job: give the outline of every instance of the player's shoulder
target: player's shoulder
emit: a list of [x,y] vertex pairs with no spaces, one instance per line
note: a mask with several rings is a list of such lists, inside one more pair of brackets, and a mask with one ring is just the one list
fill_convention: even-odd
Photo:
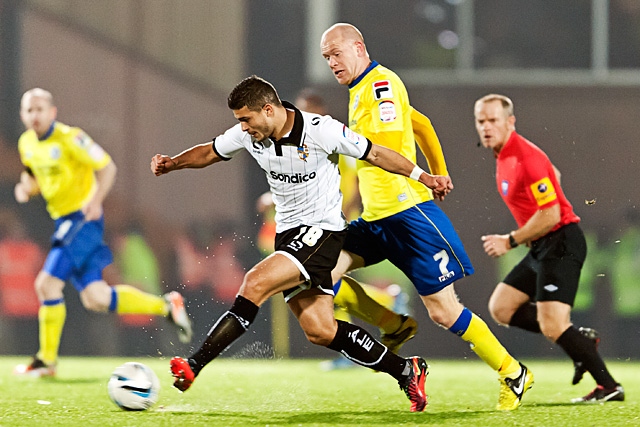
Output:
[[301,111],[302,116],[304,123],[305,132],[309,134],[324,132],[335,127],[340,125],[340,123],[330,115],[323,115]]
[[404,87],[404,84],[400,77],[392,70],[382,65],[378,65],[372,70],[371,77],[370,75],[371,80],[384,80],[389,81],[392,85],[396,86],[400,86]]
[[406,88],[399,76],[389,69],[379,64],[371,69],[359,84],[360,96],[359,103],[379,102],[380,100],[387,99],[403,100],[408,97]]
[[24,131],[20,136],[18,140],[18,148],[23,147],[31,143],[37,142],[38,139],[36,134],[34,130],[30,129],[25,131]]
[[72,126],[59,122],[55,122],[53,132],[50,138],[57,140],[57,141],[67,143],[72,142],[76,136],[86,133],[82,129],[78,127]]

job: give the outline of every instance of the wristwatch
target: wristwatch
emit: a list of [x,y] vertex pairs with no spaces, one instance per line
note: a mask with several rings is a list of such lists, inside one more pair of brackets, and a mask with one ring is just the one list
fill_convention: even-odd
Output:
[[509,242],[510,246],[512,249],[517,247],[519,245],[516,241],[513,235],[513,233],[510,233],[509,236]]

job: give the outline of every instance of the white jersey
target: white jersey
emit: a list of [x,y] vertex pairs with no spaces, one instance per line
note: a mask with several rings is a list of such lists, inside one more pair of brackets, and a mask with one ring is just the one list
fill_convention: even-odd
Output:
[[300,225],[317,226],[325,230],[336,231],[345,230],[347,223],[342,212],[342,195],[340,191],[340,176],[338,168],[338,153],[361,159],[367,156],[371,146],[371,142],[331,117],[302,112],[289,103],[283,102],[285,108],[295,111],[295,118],[292,130],[289,135],[277,141],[269,139],[258,141],[242,130],[240,123],[214,139],[213,148],[218,156],[225,160],[229,160],[242,149],[247,150],[256,160],[265,173],[272,193],[276,211],[275,219],[277,234]]

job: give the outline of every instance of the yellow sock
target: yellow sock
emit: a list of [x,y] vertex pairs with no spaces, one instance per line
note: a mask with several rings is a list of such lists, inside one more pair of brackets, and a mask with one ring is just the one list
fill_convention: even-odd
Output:
[[114,288],[116,294],[116,298],[117,303],[114,311],[119,314],[145,314],[166,316],[168,313],[168,307],[167,303],[163,297],[147,293],[129,285],[115,285]]
[[375,299],[376,297],[369,294],[362,288],[369,285],[362,285],[354,279],[348,276],[343,276],[341,285],[337,294],[334,298],[334,303],[343,308],[349,313],[367,322],[380,328],[386,333],[391,333],[396,332],[401,325],[401,319],[399,315],[386,307],[380,302]]
[[40,350],[36,356],[46,364],[53,364],[57,362],[58,353],[62,332],[66,318],[66,306],[62,298],[52,305],[44,304],[40,306],[38,315],[39,321],[39,338]]
[[470,323],[466,331],[460,338],[470,343],[471,348],[481,359],[502,376],[509,376],[520,369],[518,361],[513,358],[490,330],[484,321],[473,312]]

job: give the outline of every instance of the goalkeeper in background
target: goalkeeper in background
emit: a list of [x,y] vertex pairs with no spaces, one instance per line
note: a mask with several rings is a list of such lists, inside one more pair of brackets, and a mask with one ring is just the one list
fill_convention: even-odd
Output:
[[40,193],[43,197],[50,215],[55,222],[55,230],[51,240],[52,247],[35,282],[35,289],[41,305],[39,311],[39,350],[29,365],[18,365],[13,373],[37,377],[55,376],[59,345],[66,316],[63,288],[68,279],[79,292],[82,304],[88,310],[121,314],[141,314],[167,316],[177,327],[181,342],[189,342],[192,334],[191,321],[187,315],[182,296],[177,292],[171,292],[163,296],[148,294],[128,285],[109,286],[102,277],[102,270],[113,261],[113,257],[103,238],[104,231],[103,202],[115,180],[117,169],[110,156],[82,130],[56,121],[57,111],[51,93],[38,87],[25,92],[21,101],[20,116],[26,130],[21,136],[18,144],[21,160],[25,167],[14,190],[16,200],[23,204]]

